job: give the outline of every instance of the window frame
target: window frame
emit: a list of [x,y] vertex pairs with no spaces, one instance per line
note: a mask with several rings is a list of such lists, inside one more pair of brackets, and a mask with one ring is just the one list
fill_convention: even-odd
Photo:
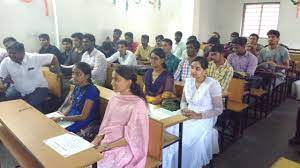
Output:
[[[240,33],[242,37],[243,36],[244,26],[245,17],[246,11],[246,6],[249,5],[263,5],[274,4],[278,4],[279,6],[279,17],[280,15],[280,9],[281,5],[280,1],[276,1],[278,2],[262,2],[248,3],[244,3],[243,5],[243,9],[242,13],[243,11],[242,20]],[[261,20],[263,19],[261,19],[263,11],[262,9],[261,11],[260,20],[258,34],[257,32],[258,36],[260,34]],[[267,39],[267,37],[260,37],[260,39]],[[277,29],[278,29],[279,19],[278,17]]]

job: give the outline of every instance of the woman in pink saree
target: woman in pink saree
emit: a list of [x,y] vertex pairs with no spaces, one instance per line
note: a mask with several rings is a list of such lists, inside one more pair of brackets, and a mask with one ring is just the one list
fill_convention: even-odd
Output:
[[104,158],[97,162],[98,168],[144,168],[146,163],[147,153],[148,149],[149,129],[148,108],[140,88],[136,83],[137,76],[136,75],[135,70],[127,66],[118,66],[113,73],[112,78],[112,83],[113,89],[117,94],[110,99],[98,134],[92,143],[97,147],[97,150],[104,154]]

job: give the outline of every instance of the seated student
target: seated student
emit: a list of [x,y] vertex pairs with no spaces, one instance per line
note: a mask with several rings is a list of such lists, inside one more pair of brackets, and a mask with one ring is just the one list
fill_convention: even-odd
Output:
[[62,40],[62,44],[63,50],[62,54],[63,60],[64,60],[63,65],[66,65],[67,62],[68,64],[72,53],[72,45],[73,47],[72,40],[69,38],[65,38],[63,39]]
[[149,43],[149,36],[147,35],[142,35],[141,38],[141,45],[139,45],[135,53],[136,56],[138,60],[147,61],[149,60],[150,54],[153,49],[148,43]]
[[196,57],[198,52],[199,52],[200,47],[200,43],[196,40],[191,40],[186,43],[186,46],[188,57],[183,59],[179,64],[177,69],[174,75],[174,79],[178,81],[185,81],[185,79],[190,77],[190,64],[192,60]]
[[233,67],[234,71],[241,74],[243,76],[253,76],[255,72],[257,65],[257,61],[258,63],[257,57],[251,53],[247,51],[246,52],[246,48],[247,38],[243,37],[237,37],[232,40],[232,45],[235,51],[235,52],[229,55],[227,59],[229,64]]
[[[183,51],[181,59],[186,58],[188,57],[187,52],[187,51],[185,48],[184,51]],[[199,49],[198,54],[197,52],[197,56],[203,57],[204,54],[202,49]],[[187,41],[192,40],[197,40],[197,37],[195,36],[191,36],[189,37],[188,37]]]
[[[32,54],[25,53],[25,49],[23,43],[15,42],[7,48],[8,53],[9,57],[6,57],[2,62],[0,66],[0,78],[2,80],[9,76],[11,77],[12,81],[14,81],[14,87],[16,90],[17,95],[13,95],[15,99],[21,98],[39,110],[42,110],[41,105],[43,101],[48,95],[48,84],[42,73],[40,67],[47,65],[51,65],[55,67],[51,69],[55,69],[59,74],[59,63],[56,57],[52,54],[44,54],[30,53]],[[0,79],[0,84],[2,82]]]
[[[73,121],[74,123],[65,129],[74,133],[78,133],[79,131],[84,129],[93,121],[100,119],[99,106],[99,91],[93,83],[91,79],[91,72],[92,70],[89,64],[82,62],[75,64],[73,71],[73,78],[75,85],[73,92],[67,97],[64,103],[58,112],[63,114],[63,117],[56,118],[52,118],[55,122],[62,121]],[[68,108],[63,108],[67,104],[71,104]]]
[[226,59],[224,57],[224,46],[220,44],[219,44],[212,46],[209,53],[212,60],[212,61],[209,62],[208,68],[206,71],[207,76],[212,78],[216,80],[220,83],[223,92],[226,91],[227,91],[229,84],[233,76],[233,69]]
[[180,61],[176,56],[172,54],[172,40],[165,38],[167,39],[164,39],[162,43],[162,47],[161,47],[165,53],[166,56],[165,61],[167,71],[173,75],[177,69],[178,65]]
[[[180,104],[181,112],[183,115],[189,118],[189,120],[183,122],[183,129],[184,135],[182,141],[182,168],[199,168],[208,164],[213,157],[213,154],[219,153],[218,136],[218,132],[214,127],[218,117],[223,111],[222,92],[220,84],[212,78],[206,76],[205,70],[207,69],[208,63],[206,59],[202,57],[196,57],[191,62],[191,70],[190,68],[191,78],[186,79],[183,91],[182,99]],[[175,146],[170,146],[164,149],[163,154],[163,168],[171,168],[178,167],[177,154],[178,151]],[[175,135],[178,135],[178,125],[166,129],[168,132]]]
[[113,62],[117,61],[122,65],[137,65],[136,57],[131,51],[127,50],[127,41],[123,40],[120,40],[118,43],[118,51],[110,57],[105,60],[110,63],[115,63]]
[[259,52],[264,48],[264,46],[258,43],[259,37],[257,34],[254,33],[250,35],[249,38],[248,47],[252,49],[249,50],[253,52],[251,53],[256,56],[258,56]]
[[3,39],[3,44],[5,48],[0,48],[0,64],[4,58],[9,56],[8,55],[6,48],[13,43],[16,42],[16,39],[12,37],[7,37]]
[[263,68],[272,70],[276,73],[278,77],[276,82],[277,84],[281,83],[285,75],[285,71],[289,66],[289,57],[288,50],[280,45],[279,44],[280,36],[280,32],[276,30],[271,30],[267,33],[268,37],[268,46],[262,49],[260,52],[258,57],[259,61],[259,68]]
[[174,80],[173,75],[169,73],[166,69],[164,61],[166,56],[164,52],[161,48],[156,48],[151,52],[150,63],[151,61],[151,66],[152,68],[148,70],[144,76],[145,89],[147,102],[150,103],[157,105],[157,104],[161,104],[162,100],[170,98],[175,97],[173,93]]
[[227,58],[229,54],[233,53],[234,52],[232,44],[232,40],[238,37],[239,37],[239,33],[237,32],[232,32],[230,36],[230,41],[224,45],[224,51],[225,55],[224,53],[225,58]]
[[162,41],[164,40],[164,36],[162,35],[157,35],[155,38],[156,44],[154,48],[161,48],[162,46]]
[[63,64],[64,62],[64,60],[60,51],[56,46],[50,44],[50,38],[48,34],[40,34],[39,37],[41,48],[40,48],[38,53],[43,54],[52,54],[56,56],[60,64]]
[[101,50],[100,51],[104,54],[106,58],[108,58],[113,55],[113,54],[117,52],[116,48],[115,50],[114,47],[114,43],[111,41],[106,40],[106,41],[103,42],[101,48]]
[[209,52],[212,46],[217,45],[221,44],[220,43],[220,39],[214,36],[213,36],[208,39],[210,40],[208,40],[206,45],[204,49],[204,57],[208,59],[208,60],[212,60],[209,58]]
[[183,36],[182,32],[178,31],[176,32],[175,33],[175,42],[173,46],[172,52],[178,59],[182,59],[182,54],[183,52],[186,48],[186,46],[184,42],[182,41],[180,40],[182,40],[182,36]]
[[66,60],[65,65],[73,65],[81,61],[83,53],[85,52],[83,48],[82,43],[82,41],[83,35],[84,34],[76,32],[78,33],[73,33],[71,36],[73,44],[73,49],[69,58],[71,59]]
[[117,49],[118,43],[120,40],[121,34],[122,36],[122,31],[119,29],[114,29],[113,32],[113,41],[112,39],[113,45],[113,47],[116,51]]
[[131,32],[126,32],[125,35],[125,39],[127,42],[127,49],[132,52],[135,53],[139,44],[138,43],[133,41],[133,33]]
[[99,152],[103,153],[104,158],[97,163],[99,168],[119,168],[123,167],[134,168],[145,168],[148,150],[149,132],[149,123],[148,114],[149,110],[143,96],[143,94],[139,86],[136,82],[137,76],[134,69],[128,66],[120,65],[113,71],[112,78],[112,84],[113,90],[118,93],[109,100],[101,126],[98,134],[92,143],[94,144]]
[[82,59],[81,62],[85,62],[89,64],[91,66],[92,70],[92,79],[95,80],[96,84],[103,85],[104,85],[106,78],[107,66],[107,62],[104,54],[100,51],[95,48],[95,39],[94,35],[90,34],[86,34],[83,36],[82,45],[83,43],[83,48],[86,52],[82,55]]

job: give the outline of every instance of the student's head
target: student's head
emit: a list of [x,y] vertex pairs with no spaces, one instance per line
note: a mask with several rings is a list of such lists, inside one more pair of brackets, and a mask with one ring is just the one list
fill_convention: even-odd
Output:
[[137,82],[137,74],[134,68],[129,66],[123,65],[118,65],[120,66],[116,66],[116,67],[112,74],[112,82],[111,82],[113,90],[116,92],[124,93],[128,93],[128,92],[132,93],[132,94],[144,99],[144,95],[140,87],[136,82]]
[[48,47],[50,44],[50,38],[48,34],[40,34],[39,37],[39,39],[41,47]]
[[252,44],[257,44],[257,43],[259,39],[259,38],[258,34],[253,33],[253,35],[252,33],[249,37],[249,43]]
[[83,34],[79,32],[75,33],[74,32],[71,36],[73,43],[73,47],[76,48],[80,48],[82,46],[82,42]]
[[114,29],[113,32],[113,38],[114,40],[118,40],[121,36],[122,35],[122,31],[119,29]]
[[158,48],[157,48],[153,50],[150,55],[150,61],[151,65],[154,69],[157,68],[164,68],[166,67],[165,63],[165,59],[166,55],[164,51],[162,50],[164,49]]
[[117,49],[120,53],[120,55],[125,55],[126,53],[127,48],[128,44],[129,43],[125,40],[120,40],[118,43],[117,47],[118,46],[117,48],[119,49]]
[[126,32],[125,35],[125,39],[129,45],[130,44],[133,43],[133,33],[131,32]]
[[69,38],[66,38],[62,39],[62,44],[64,51],[70,51],[72,48],[72,40]]
[[104,41],[102,44],[102,49],[106,51],[111,51],[113,48],[113,43],[110,41]]
[[193,35],[191,36],[189,36],[187,40],[187,41],[192,40],[197,40],[197,37]]
[[75,63],[75,67],[74,65],[72,76],[74,81],[76,85],[80,85],[80,86],[88,83],[92,83],[91,74],[92,69],[91,69],[90,65],[84,62],[80,62],[76,64]]
[[234,38],[232,41],[233,50],[235,51],[237,55],[242,55],[244,54],[246,50],[247,38],[243,37],[236,37],[238,38]]
[[196,40],[189,40],[191,41],[187,41],[186,46],[187,53],[188,57],[196,57],[198,52],[200,48],[200,43]]
[[231,41],[235,38],[239,37],[239,33],[237,32],[232,32],[230,36],[230,41]]
[[162,35],[158,35],[155,37],[156,45],[157,47],[161,47],[162,46],[162,42],[164,38],[164,36]]
[[280,32],[276,30],[269,30],[267,34],[268,38],[268,41],[269,45],[277,45],[279,43],[280,37]]
[[141,44],[144,46],[142,47],[147,47],[149,42],[149,36],[147,35],[142,35],[141,38]]
[[175,40],[177,43],[181,41],[183,35],[181,31],[177,31],[176,33],[175,31]]
[[171,40],[167,38],[165,38],[162,42],[162,47],[161,47],[163,50],[167,55],[171,53],[172,51],[172,47],[173,43],[172,40]]
[[94,35],[87,33],[88,34],[84,34],[82,40],[82,45],[84,50],[90,51],[94,49],[95,45],[95,39]]
[[208,46],[210,46],[210,47],[214,45],[220,44],[220,39],[215,36],[213,36],[209,38],[207,42]]
[[18,41],[13,37],[7,37],[3,39],[3,44],[5,48],[6,48],[16,42]]
[[202,78],[205,77],[206,73],[207,72],[205,72],[208,67],[208,62],[206,58],[202,57],[196,57],[192,60],[191,64],[190,71],[191,76],[196,79]]
[[216,38],[220,39],[220,34],[217,32],[213,32],[212,35],[213,36],[218,37]]
[[7,51],[9,56],[11,60],[17,63],[21,64],[23,60],[25,53],[25,49],[23,44],[19,42],[16,42],[12,43],[9,47],[8,45]]
[[217,44],[213,46],[212,46],[209,52],[210,59],[211,58],[214,62],[214,63],[218,64],[219,63],[222,61],[223,61],[224,57],[224,46],[221,44]]

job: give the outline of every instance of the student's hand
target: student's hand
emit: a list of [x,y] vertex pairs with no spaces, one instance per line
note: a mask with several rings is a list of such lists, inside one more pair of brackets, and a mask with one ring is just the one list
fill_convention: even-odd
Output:
[[273,61],[269,61],[266,63],[270,64],[270,65],[275,67],[276,66],[278,65]]
[[99,148],[95,149],[100,153],[102,153],[108,150],[109,150],[108,144],[103,144],[97,147]]
[[202,114],[201,113],[197,113],[191,110],[185,109],[183,109],[182,112],[183,115],[191,119],[202,119]]
[[101,138],[101,137],[97,135],[91,143],[95,146],[96,150],[100,144],[102,139]]
[[61,117],[52,117],[54,118],[49,118],[51,119],[56,122],[57,122],[61,121]]
[[150,104],[157,105],[161,104],[162,100],[158,99],[154,101]]

